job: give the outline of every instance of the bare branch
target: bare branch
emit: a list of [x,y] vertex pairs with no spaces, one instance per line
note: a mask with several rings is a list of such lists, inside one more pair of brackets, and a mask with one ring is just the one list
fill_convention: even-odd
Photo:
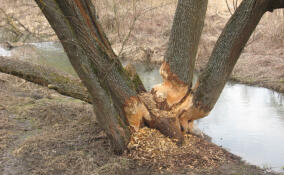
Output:
[[231,15],[233,15],[233,14],[228,3],[228,0],[225,0],[227,7],[227,8]]

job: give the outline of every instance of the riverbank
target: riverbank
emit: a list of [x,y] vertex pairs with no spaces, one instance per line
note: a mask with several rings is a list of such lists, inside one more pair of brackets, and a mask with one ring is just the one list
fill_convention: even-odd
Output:
[[114,155],[110,149],[109,141],[97,124],[90,104],[81,101],[73,98],[60,95],[56,91],[43,87],[37,85],[11,75],[0,73],[0,113],[1,117],[0,136],[0,174],[75,174],[168,174],[257,174],[261,175],[268,174],[275,174],[259,168],[255,166],[248,165],[242,162],[240,158],[219,147],[214,144],[207,141],[191,135],[187,135],[185,144],[181,147],[176,146],[172,141],[156,131],[145,128],[134,134],[130,143],[128,151],[121,156]]
[[[265,53],[258,53],[246,52],[242,53],[242,54],[233,70],[229,80],[233,82],[254,86],[267,88],[284,94],[284,58],[283,54],[284,48],[275,48]],[[195,69],[196,73],[201,73],[207,64],[208,58],[198,58]]]
[[[129,24],[133,20],[131,17],[138,15],[131,11],[125,11],[126,7],[131,9],[133,7],[128,3],[117,3],[117,13],[115,14],[112,3],[105,1],[99,1],[95,3],[98,8],[99,19],[102,24],[115,52],[119,55],[122,60],[143,62],[150,65],[154,63],[159,64],[163,61],[163,57],[166,50],[176,4],[176,0],[158,1],[145,0],[135,4],[137,9],[137,13],[143,13],[135,23],[131,32]],[[274,12],[265,14],[244,49],[231,75],[230,80],[254,86],[258,86],[268,88],[279,92],[284,93],[284,53],[283,49],[284,45],[283,39],[284,23],[281,22],[284,14],[280,9]],[[6,14],[15,17],[14,25],[23,33],[28,32],[19,24],[23,24],[32,33],[28,36],[23,36],[26,34],[19,34],[16,36],[11,27],[4,19],[1,24],[5,27],[0,27],[0,42],[10,41],[20,41],[22,46],[16,48],[12,50],[12,57],[24,57],[29,60],[29,57],[40,57],[33,48],[23,44],[27,42],[52,41],[58,41],[52,30],[36,5],[34,1],[28,0],[22,1],[15,0],[2,4],[8,14],[0,13],[0,17],[7,18]],[[230,14],[224,1],[220,2],[209,2],[204,28],[199,46],[199,50],[195,68],[196,72],[200,72],[204,69],[216,42],[231,14]],[[127,36],[127,40],[122,39]],[[19,46],[19,42],[15,44]],[[32,13],[27,13],[32,10]],[[124,18],[127,16],[131,18]]]
[[[128,150],[123,156],[116,156],[111,152],[108,140],[99,127],[92,113],[92,107],[88,104],[78,100],[62,96],[52,90],[38,86],[15,77],[0,73],[0,114],[1,118],[0,133],[0,174],[162,174],[256,174],[274,174],[254,166],[246,165],[240,158],[217,146],[204,140],[191,135],[186,136],[186,143],[182,148],[178,147],[158,132],[153,130],[144,129],[134,135]],[[282,28],[271,24],[271,16],[267,15],[262,21],[257,30],[250,40],[232,74],[231,79],[243,83],[270,88],[283,93],[284,62],[281,36],[272,31]],[[172,16],[174,11],[173,6],[166,6],[156,13],[150,13],[138,21],[132,34],[120,55],[124,59],[130,61],[141,61],[149,64],[156,63],[161,63],[167,44]],[[211,9],[207,15],[206,22],[200,45],[199,55],[197,61],[196,71],[200,72],[204,67],[214,45],[229,15],[223,11],[215,11]],[[113,24],[114,20],[112,13],[101,17],[109,37],[115,50],[119,54],[122,46],[116,32],[115,26],[107,26],[107,24]],[[29,59],[33,53],[37,54],[31,46],[17,47],[19,55],[23,55]],[[40,21],[34,24],[45,23],[41,26],[50,31],[45,21]],[[32,38],[25,41],[42,41],[37,38]],[[35,28],[36,31],[46,31],[41,28]],[[21,40],[26,40],[23,35]]]

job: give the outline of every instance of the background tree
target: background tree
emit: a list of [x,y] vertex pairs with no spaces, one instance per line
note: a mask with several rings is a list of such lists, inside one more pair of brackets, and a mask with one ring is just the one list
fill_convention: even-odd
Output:
[[35,0],[59,38],[74,68],[90,94],[91,98],[98,121],[110,139],[114,149],[117,153],[121,153],[126,147],[130,137],[131,131],[138,130],[145,123],[150,127],[159,129],[163,133],[182,142],[184,132],[192,131],[193,121],[207,115],[213,108],[242,50],[259,21],[265,12],[284,7],[284,2],[280,0],[244,0],[236,10],[227,24],[215,46],[206,69],[201,75],[195,87],[191,88],[194,64],[207,6],[207,0],[179,0],[174,20],[168,49],[165,56],[165,60],[160,69],[164,82],[156,86],[151,92],[143,92],[143,86],[137,73],[131,79],[113,51],[109,42],[101,26],[96,18],[96,12],[91,0]]

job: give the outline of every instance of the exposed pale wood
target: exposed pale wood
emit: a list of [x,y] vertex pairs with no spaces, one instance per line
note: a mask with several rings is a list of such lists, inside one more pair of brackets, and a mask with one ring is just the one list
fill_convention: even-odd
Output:
[[131,127],[136,131],[138,131],[143,125],[144,119],[148,121],[151,121],[152,119],[149,112],[145,106],[140,100],[138,97],[131,97],[126,103],[124,110],[126,114],[130,127]]
[[177,143],[182,143],[183,141],[183,134],[181,131],[179,121],[175,114],[170,111],[163,110],[158,107],[153,95],[154,94],[148,93],[143,93],[139,95],[140,102],[141,100],[148,110],[150,114],[151,119],[146,118],[144,119],[146,123],[150,128],[154,128],[159,130],[159,131],[165,135],[170,137],[176,139]]
[[[176,120],[179,121],[179,128],[183,130],[183,132],[193,131],[193,122],[189,122],[185,120],[185,115],[188,115],[187,119],[194,117],[188,111],[188,110],[192,111],[192,98],[191,89],[195,62],[197,54],[199,41],[203,27],[208,1],[204,0],[197,1],[195,0],[179,0],[177,7],[173,24],[169,41],[169,45],[165,55],[165,60],[160,69],[160,73],[163,78],[163,83],[154,87],[152,93],[157,104],[160,109],[165,110],[172,111],[175,115]],[[198,113],[194,110],[196,115]]]
[[[207,67],[201,76],[196,87],[192,92],[185,84],[184,77],[182,74],[185,70],[179,67],[175,69],[173,65],[177,65],[177,63],[173,63],[167,64],[168,58],[161,68],[160,72],[164,81],[161,85],[156,86],[153,90],[154,95],[157,102],[162,104],[169,110],[173,110],[180,120],[181,128],[186,131],[192,130],[192,121],[206,116],[211,111],[220,95],[229,76],[240,55],[242,50],[259,21],[265,12],[269,10],[272,5],[277,6],[274,4],[279,2],[267,0],[244,0],[240,5],[229,21],[216,44]],[[191,93],[188,97],[184,97],[187,92]],[[181,99],[186,99],[181,103]],[[278,7],[282,5],[277,4]]]
[[154,102],[153,106],[155,103],[156,109],[161,115],[164,111],[168,113],[163,116],[170,116],[175,123],[176,127],[180,129],[183,132],[193,132],[193,120],[204,117],[209,113],[203,112],[205,111],[200,110],[193,105],[193,93],[189,87],[189,86],[182,82],[175,73],[171,72],[170,67],[167,62],[164,62],[160,69],[160,73],[163,79],[163,83],[155,86],[152,90],[152,94]]
[[195,88],[191,89],[193,73],[193,69],[207,6],[207,0],[179,0],[171,33],[168,49],[166,53],[165,60],[160,70],[163,80],[162,84],[155,86],[151,93],[142,93],[138,95],[138,92],[144,92],[145,90],[140,79],[136,79],[137,74],[130,71],[131,67],[126,72],[114,53],[108,40],[96,18],[95,9],[90,0],[64,0],[60,1],[50,0],[35,0],[40,7],[58,36],[73,66],[90,94],[98,120],[112,142],[114,148],[117,152],[121,152],[125,149],[130,137],[129,125],[136,131],[146,123],[149,127],[159,129],[163,134],[176,139],[180,143],[183,139],[183,132],[193,132],[193,121],[206,116],[213,108],[234,66],[251,34],[264,13],[283,6],[283,1],[277,0],[243,0],[229,21],[216,44],[207,67],[201,76]]
[[171,72],[169,64],[165,62],[161,65],[160,72],[160,73],[163,79],[163,83],[155,86],[152,90],[153,95],[154,93],[155,98],[158,103],[163,103],[166,101],[167,108],[171,108],[171,107],[179,102],[186,94],[190,89],[189,89],[188,85],[187,85],[180,80],[177,75],[172,72]]

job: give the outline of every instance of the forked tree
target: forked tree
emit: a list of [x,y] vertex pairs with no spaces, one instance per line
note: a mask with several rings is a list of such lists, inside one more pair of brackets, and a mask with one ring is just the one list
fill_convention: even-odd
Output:
[[145,92],[138,75],[129,73],[122,65],[113,50],[96,16],[96,9],[90,0],[35,0],[59,38],[72,65],[90,94],[97,119],[101,127],[110,139],[115,152],[120,153],[124,151],[129,141],[132,132],[139,130],[143,125],[160,130],[164,134],[175,139],[180,144],[183,140],[183,133],[192,131],[194,120],[207,116],[214,106],[239,57],[249,38],[265,12],[284,7],[284,0],[243,0],[228,22],[218,40],[212,53],[206,68],[200,76],[195,86],[192,88],[192,81],[195,61],[207,7],[208,0],[179,0],[172,27],[168,48],[166,52],[164,61],[160,69],[160,73],[163,79],[163,83],[155,86],[150,92]]

